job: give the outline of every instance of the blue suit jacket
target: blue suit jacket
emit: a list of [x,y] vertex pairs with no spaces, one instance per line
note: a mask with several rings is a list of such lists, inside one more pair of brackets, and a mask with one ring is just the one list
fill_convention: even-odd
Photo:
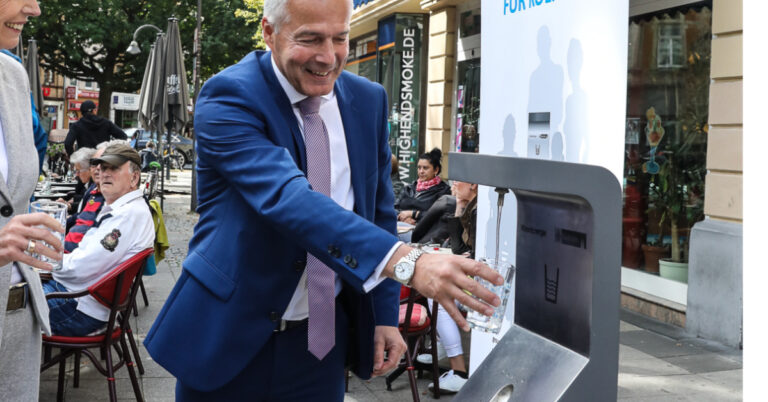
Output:
[[257,51],[208,80],[199,95],[195,119],[198,159],[199,220],[191,240],[182,273],[144,342],[153,358],[186,385],[206,392],[221,387],[242,370],[269,338],[285,310],[304,270],[307,251],[321,260],[339,275],[345,285],[341,297],[351,321],[349,364],[362,379],[371,377],[374,325],[397,325],[399,284],[388,278],[367,295],[361,287],[397,240],[388,139],[386,94],[381,86],[344,71],[334,85],[346,136],[355,206],[354,212],[345,210],[328,197],[312,190],[307,180],[304,141],[288,99],[277,80],[270,61],[271,53]]

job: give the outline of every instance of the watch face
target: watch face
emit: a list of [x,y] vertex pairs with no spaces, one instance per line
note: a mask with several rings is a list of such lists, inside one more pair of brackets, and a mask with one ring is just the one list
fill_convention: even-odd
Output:
[[396,265],[394,270],[395,272],[395,276],[400,280],[405,280],[409,279],[412,274],[413,270],[413,264],[408,262],[401,262]]

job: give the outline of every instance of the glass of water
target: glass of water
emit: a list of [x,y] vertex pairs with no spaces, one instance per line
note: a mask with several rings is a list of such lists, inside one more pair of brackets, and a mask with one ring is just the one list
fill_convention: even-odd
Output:
[[[45,213],[52,217],[63,226],[66,226],[67,209],[67,204],[50,200],[41,200],[30,203],[30,212],[35,213],[40,212]],[[32,256],[52,265],[54,271],[58,271],[62,269],[62,261],[58,261],[36,253]],[[50,230],[59,239],[63,246],[65,234]],[[49,230],[49,228],[43,227]]]
[[491,268],[501,274],[504,279],[504,284],[497,286],[478,276],[474,278],[481,285],[491,291],[500,298],[501,304],[495,308],[492,316],[487,316],[468,308],[467,321],[473,329],[495,334],[498,334],[501,328],[511,290],[511,284],[515,271],[515,267],[508,263],[498,262],[493,259],[489,259],[481,258],[480,261],[486,264]]

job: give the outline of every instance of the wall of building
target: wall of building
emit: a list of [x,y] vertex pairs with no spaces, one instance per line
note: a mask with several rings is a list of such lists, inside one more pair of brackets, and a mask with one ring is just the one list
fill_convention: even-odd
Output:
[[743,49],[742,0],[713,0],[711,80],[710,90],[706,188],[704,212],[707,219],[694,225],[691,236],[686,330],[693,336],[715,340],[734,347],[740,347],[742,343],[743,287],[742,225],[743,221],[743,95]]
[[[451,151],[451,106],[456,43],[455,7],[449,6],[431,12],[429,28],[429,59],[427,97],[427,123],[425,139],[425,152],[436,147],[446,152]],[[447,162],[443,170],[447,172]]]

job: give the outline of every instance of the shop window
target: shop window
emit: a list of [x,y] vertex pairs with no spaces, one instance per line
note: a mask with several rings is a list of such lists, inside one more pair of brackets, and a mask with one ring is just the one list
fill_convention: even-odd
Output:
[[628,66],[627,113],[625,145],[623,229],[622,265],[683,282],[687,279],[687,272],[675,274],[665,273],[665,258],[681,263],[687,262],[689,234],[692,225],[703,218],[704,179],[706,170],[707,126],[709,103],[711,36],[711,11],[708,5],[699,5],[634,18],[630,23]]
[[475,35],[480,34],[481,30],[480,24],[481,20],[480,10],[478,7],[477,9],[471,10],[461,13],[460,18],[459,33],[459,37],[462,38]]
[[659,24],[658,42],[657,47],[657,66],[660,68],[679,68],[683,67],[684,61],[684,38],[683,31],[684,23],[674,22],[668,22]]
[[479,148],[479,134],[478,129],[480,106],[480,58],[458,62],[458,81],[456,95],[456,141],[455,146],[457,152],[478,152]]

